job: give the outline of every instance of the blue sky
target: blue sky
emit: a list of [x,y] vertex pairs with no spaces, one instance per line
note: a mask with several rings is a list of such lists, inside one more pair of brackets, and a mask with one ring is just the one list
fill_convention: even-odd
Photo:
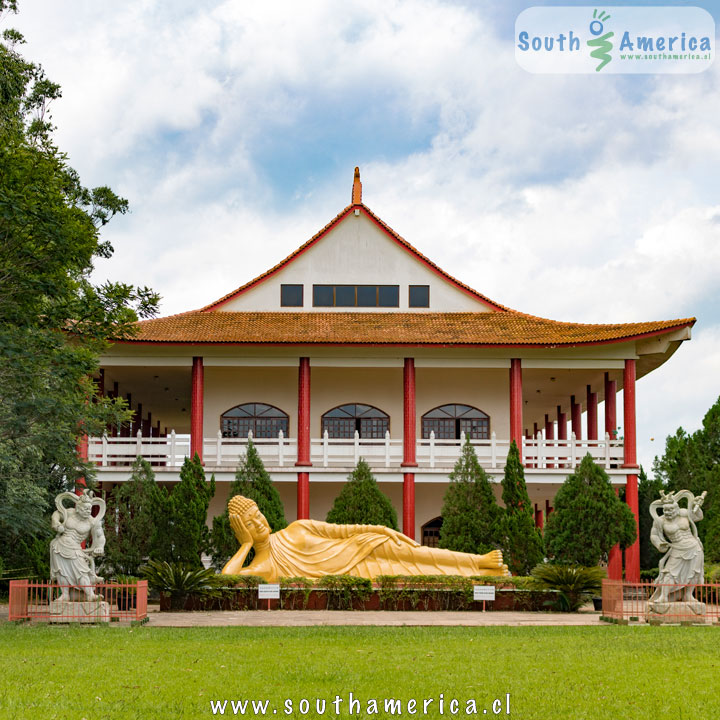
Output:
[[[19,15],[2,20],[27,35],[26,56],[43,64],[49,77],[63,85],[63,98],[52,108],[59,142],[87,185],[108,184],[130,200],[132,213],[111,223],[106,234],[117,250],[113,259],[97,265],[97,275],[152,286],[163,295],[163,315],[202,306],[270,267],[313,234],[349,202],[353,166],[361,165],[365,202],[403,236],[450,273],[506,306],[555,319],[589,322],[620,322],[698,316],[693,338],[665,366],[638,383],[639,452],[646,467],[678,424],[693,430],[720,393],[720,317],[717,278],[720,274],[720,101],[718,64],[698,75],[533,75],[521,69],[514,60],[514,19],[530,3],[369,0],[365,2],[160,2],[136,0],[110,4],[76,0],[25,0]],[[718,2],[693,2],[718,20]],[[686,3],[633,1],[633,5],[677,5]]]

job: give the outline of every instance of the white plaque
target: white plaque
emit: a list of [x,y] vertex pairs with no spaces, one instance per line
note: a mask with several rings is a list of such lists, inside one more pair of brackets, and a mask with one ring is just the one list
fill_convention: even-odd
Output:
[[476,601],[495,601],[495,591],[496,589],[494,585],[473,585],[473,599]]
[[258,587],[258,597],[260,600],[267,599],[280,599],[280,584],[259,584]]

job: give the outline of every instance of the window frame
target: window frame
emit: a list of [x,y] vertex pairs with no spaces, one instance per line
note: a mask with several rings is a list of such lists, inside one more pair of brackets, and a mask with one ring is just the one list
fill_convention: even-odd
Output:
[[[430,308],[430,285],[408,285],[408,308]],[[426,304],[414,304],[412,300],[412,293],[413,289],[419,290],[420,289],[426,289],[427,293],[427,300]]]
[[[285,284],[281,284],[281,298],[280,307],[304,307],[304,285],[295,283],[289,283]],[[300,303],[288,303],[284,302],[283,292],[285,288],[290,288],[299,289],[300,293]]]
[[[312,297],[313,307],[360,308],[399,308],[400,304],[400,285],[370,284],[347,284],[339,283],[337,284],[313,284],[312,289]],[[360,288],[366,289],[375,288],[375,305],[359,304],[358,297]],[[353,288],[354,304],[338,304],[337,291],[338,288]],[[332,303],[318,303],[316,295],[319,289],[330,289],[332,294]],[[390,289],[394,294],[392,300],[393,304],[381,304],[380,300],[381,290],[382,288]]]

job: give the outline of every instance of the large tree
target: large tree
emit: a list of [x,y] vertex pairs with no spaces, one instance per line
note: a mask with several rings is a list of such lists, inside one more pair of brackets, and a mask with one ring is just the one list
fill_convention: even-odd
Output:
[[[247,451],[242,457],[238,466],[234,480],[230,487],[229,496],[242,495],[255,501],[268,522],[273,533],[287,526],[283,504],[279,494],[265,468],[254,443],[248,441]],[[227,506],[222,514],[213,518],[211,534],[211,552],[213,559],[213,565],[220,570],[238,549],[238,542],[230,526]],[[248,554],[245,565],[250,563],[254,554],[251,549],[252,555]]]
[[529,575],[531,570],[543,560],[543,546],[542,537],[535,525],[533,512],[524,477],[524,470],[515,441],[513,440],[507,457],[502,484],[502,499],[505,507],[500,520],[501,540],[505,560],[512,574]]
[[[53,126],[48,107],[61,96],[59,85],[49,81],[39,66],[24,59],[18,51],[24,39],[17,31],[4,30],[0,47],[0,548],[8,566],[21,560],[11,555],[32,533],[43,533],[43,517],[55,492],[70,487],[79,476],[90,477],[93,469],[78,462],[76,447],[80,435],[100,432],[107,424],[128,417],[123,403],[98,396],[92,377],[98,367],[98,358],[110,339],[130,334],[136,319],[155,313],[158,297],[147,289],[119,283],[92,284],[90,277],[95,259],[111,257],[113,248],[101,239],[100,230],[114,215],[125,213],[129,204],[106,187],[86,188],[52,139]],[[14,0],[0,0],[0,18],[18,10]]]
[[450,483],[444,497],[442,512],[443,523],[440,532],[439,547],[464,552],[483,554],[501,545],[500,510],[495,499],[487,474],[480,465],[473,447],[468,438],[462,449],[462,453],[449,477]]
[[548,518],[544,530],[544,537],[547,556],[558,562],[592,567],[608,557],[610,549],[619,542],[622,547],[628,547],[636,538],[635,520],[631,510],[615,493],[607,474],[588,454],[583,459],[572,475],[567,478],[555,496],[555,508]]

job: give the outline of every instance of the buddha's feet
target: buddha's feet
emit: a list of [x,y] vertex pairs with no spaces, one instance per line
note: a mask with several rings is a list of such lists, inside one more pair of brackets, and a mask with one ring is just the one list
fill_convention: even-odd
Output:
[[481,564],[482,567],[490,569],[502,568],[504,567],[502,551],[496,549],[482,556],[483,560]]

